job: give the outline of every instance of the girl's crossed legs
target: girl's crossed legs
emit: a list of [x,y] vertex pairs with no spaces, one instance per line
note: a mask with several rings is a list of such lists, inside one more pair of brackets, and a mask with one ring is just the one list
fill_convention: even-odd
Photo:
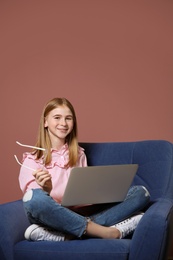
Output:
[[[80,238],[84,234],[88,236],[94,237],[107,238],[120,238],[122,235],[118,226],[112,229],[112,226],[138,213],[149,203],[150,197],[149,193],[144,186],[132,186],[129,191],[124,201],[120,203],[116,203],[105,205],[105,207],[102,211],[87,217],[81,215],[69,209],[62,206],[55,201],[53,199],[49,194],[41,189],[34,189],[26,192],[23,198],[24,207],[26,212],[29,219],[32,224],[37,224],[45,227],[45,226],[62,233],[59,233],[64,237],[63,233],[72,235]],[[33,230],[29,227],[29,232]],[[136,228],[134,227],[132,230]]]

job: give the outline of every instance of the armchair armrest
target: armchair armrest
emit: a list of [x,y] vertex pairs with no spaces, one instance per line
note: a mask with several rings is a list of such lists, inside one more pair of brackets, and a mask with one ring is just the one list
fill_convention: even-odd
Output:
[[163,260],[163,256],[165,255],[165,252],[168,241],[168,230],[170,219],[170,215],[172,215],[173,203],[171,200],[162,198],[152,204],[148,209],[141,220],[133,236],[132,241],[130,252],[129,260],[139,259],[142,260],[151,260],[155,259],[159,260]]
[[10,202],[5,204],[1,204],[0,207],[0,235],[1,233],[0,240],[0,259],[3,260],[7,260],[5,259],[12,260],[13,258],[13,246],[18,242],[24,239],[24,233],[25,229],[29,226],[29,222],[25,214],[23,207],[22,201],[20,200],[18,201]]

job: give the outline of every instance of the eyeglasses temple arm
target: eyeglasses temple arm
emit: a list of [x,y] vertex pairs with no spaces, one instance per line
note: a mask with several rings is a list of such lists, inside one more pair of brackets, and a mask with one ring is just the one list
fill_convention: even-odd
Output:
[[20,142],[16,141],[16,142],[18,145],[26,147],[35,149],[45,151],[47,149],[38,147],[22,144]]
[[35,171],[35,169],[29,167],[24,165],[21,163],[19,161],[16,155],[14,155],[15,158],[18,164],[30,170]]

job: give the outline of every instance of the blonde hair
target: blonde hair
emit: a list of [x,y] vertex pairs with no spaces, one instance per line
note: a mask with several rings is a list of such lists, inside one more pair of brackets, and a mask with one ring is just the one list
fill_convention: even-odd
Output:
[[[51,149],[52,147],[50,137],[48,131],[48,130],[44,125],[46,116],[51,112],[49,111],[51,111],[59,106],[63,106],[64,105],[68,107],[72,113],[73,119],[73,128],[72,130],[66,138],[66,141],[68,145],[69,149],[69,161],[66,167],[72,167],[76,165],[78,158],[78,151],[77,130],[77,123],[75,111],[71,103],[65,98],[53,98],[46,104],[43,110],[40,120],[37,139],[35,147],[45,148],[47,152],[46,155],[45,161],[45,165],[51,164],[50,163],[52,158],[51,155]],[[35,149],[32,153],[36,155],[36,159],[40,159],[43,155],[45,151],[37,150]]]

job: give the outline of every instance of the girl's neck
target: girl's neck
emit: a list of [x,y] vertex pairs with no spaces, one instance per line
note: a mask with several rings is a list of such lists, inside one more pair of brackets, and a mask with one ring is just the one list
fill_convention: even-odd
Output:
[[55,142],[52,142],[52,148],[56,150],[60,150],[64,145],[65,144],[65,140],[59,140]]

